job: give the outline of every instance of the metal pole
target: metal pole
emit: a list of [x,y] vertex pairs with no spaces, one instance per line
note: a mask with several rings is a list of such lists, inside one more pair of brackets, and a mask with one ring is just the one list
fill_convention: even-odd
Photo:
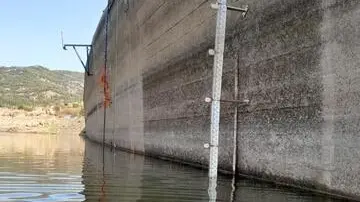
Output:
[[73,46],[73,48],[78,58],[83,66],[85,71],[87,71],[86,66],[82,60],[79,53],[78,52],[75,46]]
[[217,178],[218,166],[218,154],[219,134],[220,112],[220,104],[222,81],[223,58],[225,39],[226,20],[227,4],[227,0],[218,0],[218,7],[216,27],[215,46],[214,64],[213,71],[213,76],[212,97],[213,99],[211,107],[211,133],[210,150],[209,173],[209,178]]
[[[233,178],[235,178],[236,173],[237,155],[237,130],[238,112],[238,106],[235,106],[234,113],[234,117],[233,142],[233,165],[232,169],[233,173]],[[238,86],[239,72],[238,67],[239,69],[239,59],[237,58],[235,67],[234,82],[234,99],[237,100],[238,100]]]

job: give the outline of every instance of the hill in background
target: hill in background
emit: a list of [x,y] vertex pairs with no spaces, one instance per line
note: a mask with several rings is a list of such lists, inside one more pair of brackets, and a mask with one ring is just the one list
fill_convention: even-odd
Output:
[[28,67],[0,67],[0,107],[25,106],[45,106],[76,102],[81,102],[82,100],[84,83],[84,74],[85,73],[59,70],[50,70],[41,66],[32,66]]

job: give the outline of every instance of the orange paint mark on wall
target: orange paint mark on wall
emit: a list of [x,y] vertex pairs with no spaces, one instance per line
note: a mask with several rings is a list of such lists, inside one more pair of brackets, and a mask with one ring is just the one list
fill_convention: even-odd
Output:
[[111,103],[111,98],[109,85],[106,73],[105,72],[105,67],[103,67],[101,71],[100,78],[100,84],[104,92],[104,99],[103,101],[104,107],[109,107],[112,102]]

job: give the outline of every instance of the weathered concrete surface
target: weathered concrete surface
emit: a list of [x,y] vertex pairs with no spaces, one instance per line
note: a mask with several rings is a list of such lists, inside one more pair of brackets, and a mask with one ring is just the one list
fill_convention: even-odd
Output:
[[[234,99],[234,77],[239,76],[239,99],[250,99],[250,106],[238,108],[238,169],[240,173],[273,180],[360,198],[360,153],[356,146],[360,144],[360,108],[359,104],[360,98],[360,0],[246,0],[228,1],[233,5],[248,4],[251,9],[244,20],[239,13],[229,12],[228,18],[223,83],[223,99]],[[209,9],[209,0],[130,0],[126,1],[118,0],[112,5],[109,28],[109,75],[113,103],[107,111],[106,122],[106,142],[128,150],[207,166],[209,152],[203,148],[203,144],[209,141],[210,115],[210,106],[203,102],[205,97],[211,95],[212,73],[212,57],[207,55],[207,49],[212,46],[214,40],[216,11]],[[101,69],[104,63],[104,24],[100,22],[98,30],[94,37],[91,70],[95,75],[86,77],[84,100],[87,112],[86,131],[89,138],[101,143],[103,127],[102,89],[98,82]],[[232,159],[234,105],[222,104],[221,112],[220,157],[219,161],[221,169],[230,171]],[[235,75],[235,67],[240,71],[239,75]]]

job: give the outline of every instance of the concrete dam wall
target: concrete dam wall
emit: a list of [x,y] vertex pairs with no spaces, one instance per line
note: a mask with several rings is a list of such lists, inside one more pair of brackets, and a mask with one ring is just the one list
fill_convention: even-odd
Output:
[[[249,5],[250,11],[244,19],[240,13],[228,11],[222,93],[222,99],[235,100],[237,95],[240,100],[249,99],[249,105],[244,106],[228,103],[221,103],[219,166],[224,171],[231,171],[233,154],[233,134],[235,129],[237,136],[237,173],[352,197],[360,198],[360,58],[360,0],[228,0],[228,4],[235,6]],[[112,104],[106,110],[105,143],[127,150],[203,166],[208,166],[209,151],[202,146],[210,141],[210,105],[203,100],[211,96],[213,57],[207,54],[209,48],[213,48],[215,31],[216,10],[210,9],[210,0],[114,0],[111,5],[108,28],[108,58],[107,65],[109,85]],[[94,35],[90,66],[91,76],[86,76],[84,98],[86,113],[86,136],[95,141],[102,143],[104,125],[103,88],[99,83],[104,64],[105,44],[105,13]],[[237,112],[237,128],[234,128],[234,112]]]

